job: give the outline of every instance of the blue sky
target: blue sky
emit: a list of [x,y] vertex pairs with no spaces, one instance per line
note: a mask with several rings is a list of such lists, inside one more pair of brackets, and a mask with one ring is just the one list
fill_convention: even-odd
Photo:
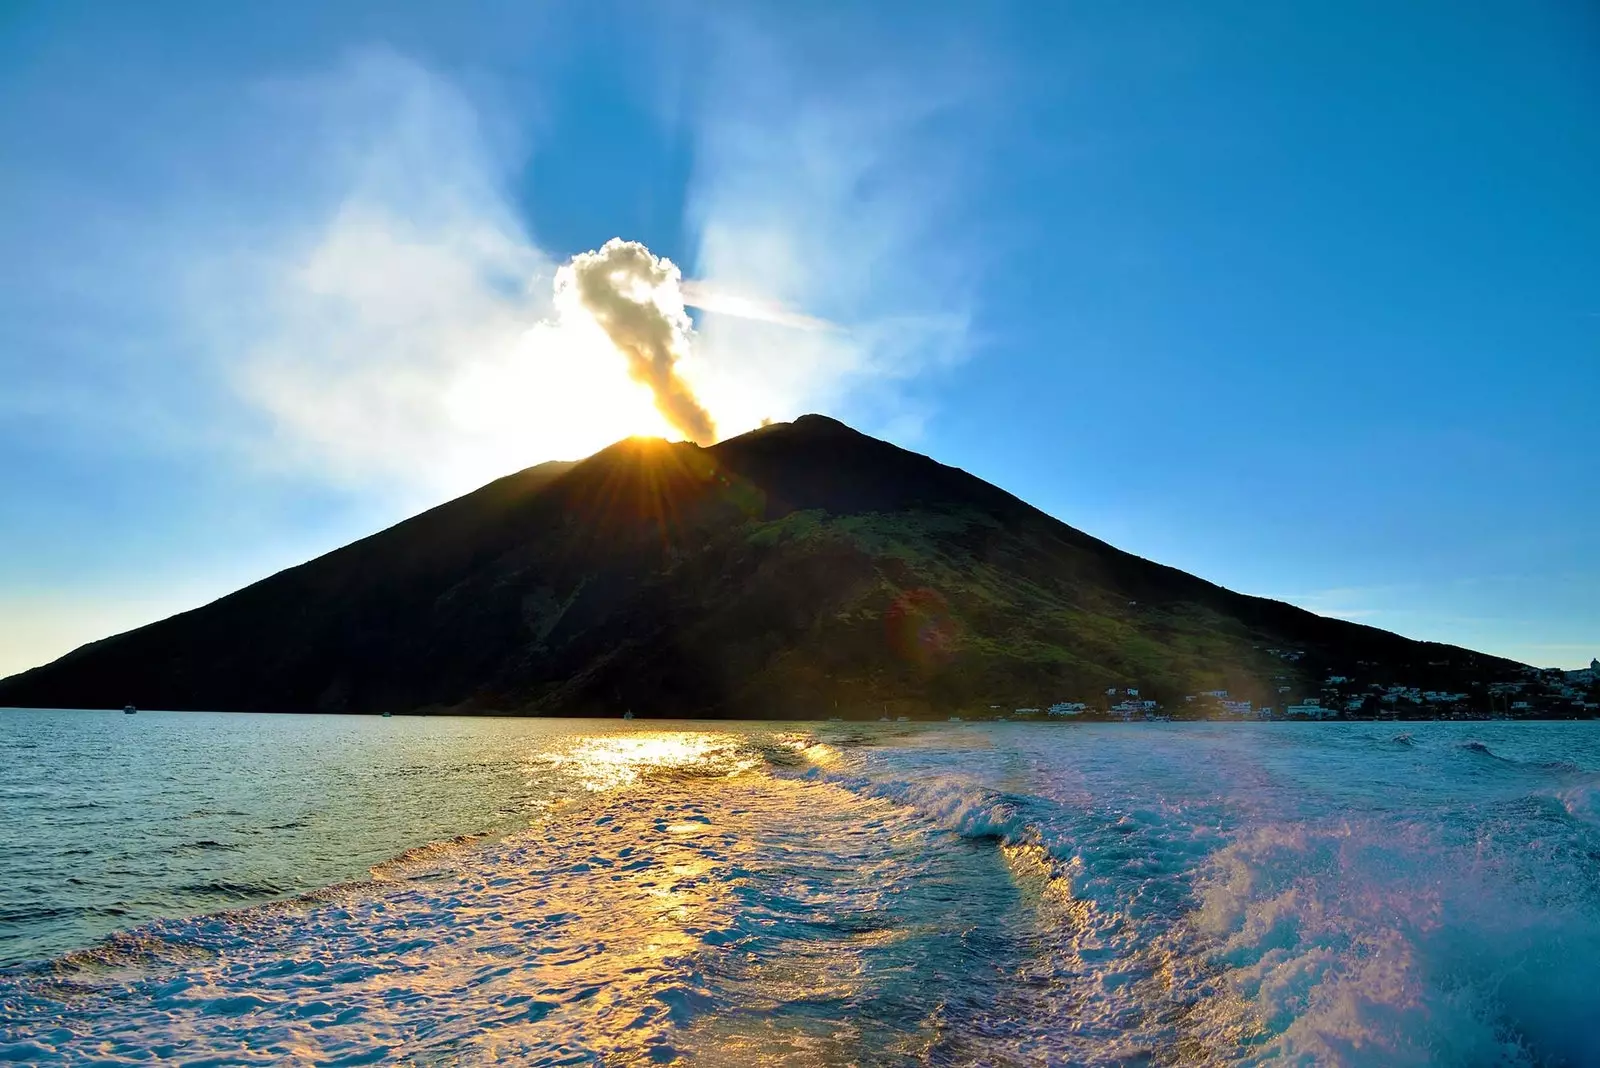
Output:
[[767,310],[757,315],[701,309],[689,369],[725,429],[818,409],[991,480],[1085,531],[1231,587],[1400,631],[1545,664],[1575,666],[1600,653],[1600,81],[1600,12],[1579,0],[1563,4],[852,5],[0,4],[0,651],[0,672],[26,668],[92,639],[190,607],[522,466],[588,449],[650,413],[561,330],[551,279],[566,260],[620,235],[680,264],[686,280]]

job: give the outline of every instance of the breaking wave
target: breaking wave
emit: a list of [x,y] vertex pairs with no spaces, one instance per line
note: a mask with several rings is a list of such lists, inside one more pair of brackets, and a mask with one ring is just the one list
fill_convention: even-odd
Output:
[[372,880],[389,881],[423,877],[452,869],[470,847],[490,837],[487,831],[454,836],[408,849],[385,861],[373,866],[369,870]]

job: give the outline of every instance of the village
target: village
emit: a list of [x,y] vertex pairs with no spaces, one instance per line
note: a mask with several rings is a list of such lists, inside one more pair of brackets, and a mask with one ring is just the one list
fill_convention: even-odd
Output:
[[[1214,720],[1300,721],[1364,720],[1600,719],[1600,659],[1593,659],[1588,668],[1573,670],[1526,668],[1521,679],[1470,684],[1466,692],[1425,689],[1403,683],[1362,681],[1351,675],[1330,674],[1317,686],[1298,685],[1284,675],[1273,679],[1277,700],[1244,697],[1219,689],[1181,695],[1181,699],[1158,701],[1137,686],[1111,687],[1091,698],[1012,708],[990,705],[991,718],[1117,721]],[[1279,655],[1290,663],[1299,660],[1299,654],[1291,651]]]

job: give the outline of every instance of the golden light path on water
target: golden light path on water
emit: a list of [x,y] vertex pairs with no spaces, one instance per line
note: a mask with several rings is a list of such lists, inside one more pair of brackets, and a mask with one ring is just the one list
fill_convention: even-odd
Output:
[[[816,768],[838,757],[831,747],[799,733],[779,733],[753,748],[749,736],[707,729],[579,735],[535,758],[571,785],[530,828],[481,849],[421,850],[374,870],[378,886],[339,888],[306,903],[203,918],[178,943],[153,930],[70,961],[102,984],[140,986],[159,976],[159,1000],[138,1018],[113,1011],[95,1027],[100,1051],[203,1049],[241,1063],[356,1063],[364,1056],[418,1063],[573,1062],[838,1063],[858,1057],[863,1043],[916,1057],[935,1032],[877,1023],[872,1012],[793,1012],[796,1007],[846,1006],[871,995],[875,981],[864,955],[945,934],[946,914],[906,927],[885,921],[884,904],[948,865],[949,852],[925,846],[927,827],[893,801],[861,797],[837,784],[764,773],[769,761]],[[917,969],[918,949],[895,966]]]
[[541,757],[545,763],[568,772],[589,791],[602,791],[636,784],[642,777],[687,773],[709,778],[719,773],[732,777],[760,766],[760,757],[749,752],[738,736],[708,732],[673,731],[591,737],[582,739],[570,747]]

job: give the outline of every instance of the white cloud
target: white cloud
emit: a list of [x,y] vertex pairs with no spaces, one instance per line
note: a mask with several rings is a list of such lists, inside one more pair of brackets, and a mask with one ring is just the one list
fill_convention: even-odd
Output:
[[690,280],[681,283],[680,288],[685,305],[704,311],[807,331],[836,331],[841,329],[838,324],[794,310],[775,300],[732,291],[704,282]]
[[691,212],[698,232],[696,293],[760,294],[762,300],[729,307],[705,299],[698,356],[704,367],[704,392],[711,404],[784,418],[810,410],[835,411],[882,429],[912,431],[919,421],[898,385],[922,372],[958,361],[969,353],[973,262],[958,252],[948,213],[960,190],[962,168],[929,133],[928,124],[954,103],[912,72],[897,80],[879,67],[871,84],[847,74],[817,79],[796,68],[769,39],[730,30],[721,40],[723,61],[697,117],[699,146]]
[[[258,95],[260,139],[292,142],[274,163],[277,187],[238,218],[208,230],[180,314],[205,366],[220,372],[244,406],[233,440],[258,465],[424,502],[545,459],[579,457],[630,433],[673,433],[602,331],[557,308],[552,298],[559,261],[532,242],[506,186],[518,162],[486,141],[479,113],[455,85],[392,51],[368,51],[321,77],[270,84]],[[829,411],[903,438],[915,436],[929,409],[902,391],[911,377],[964,358],[969,344],[971,263],[955,252],[941,224],[960,171],[938,158],[922,126],[945,105],[905,82],[880,81],[867,96],[846,80],[820,86],[784,68],[784,55],[754,37],[720,41],[706,105],[690,116],[697,147],[689,210],[697,274],[683,289],[702,314],[676,368],[709,410],[723,437],[806,411]],[[747,76],[752,62],[763,67],[762,93],[718,91]]]
[[279,206],[272,237],[254,227],[242,244],[211,260],[191,293],[191,314],[215,351],[237,353],[228,375],[242,398],[265,416],[270,431],[252,450],[261,463],[363,487],[387,486],[425,498],[466,490],[523,465],[584,455],[630,433],[663,429],[645,391],[627,379],[620,357],[596,330],[560,319],[551,298],[556,264],[523,231],[500,180],[508,168],[483,143],[475,110],[452,85],[402,56],[370,51],[324,79],[270,86],[268,95],[294,125],[318,131],[297,181],[305,201]]

